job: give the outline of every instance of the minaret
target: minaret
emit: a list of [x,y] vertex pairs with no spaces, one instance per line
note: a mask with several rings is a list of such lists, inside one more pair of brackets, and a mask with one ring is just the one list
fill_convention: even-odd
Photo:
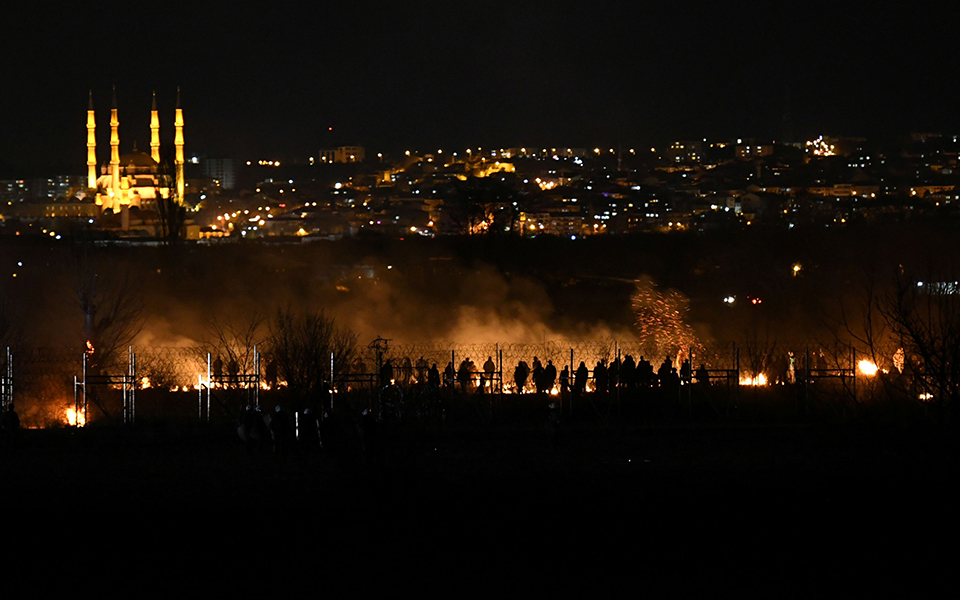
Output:
[[184,142],[183,137],[183,115],[181,106],[180,91],[178,86],[175,116],[175,177],[177,201],[183,203],[185,183],[183,170],[184,162],[183,146]]
[[119,198],[120,193],[119,189],[120,185],[119,166],[119,138],[118,129],[119,125],[117,103],[115,86],[113,87],[113,93],[110,124],[111,128],[111,158],[110,163],[111,185],[111,191],[113,196]]
[[96,154],[95,123],[95,113],[92,100],[92,89],[89,94],[89,101],[87,119],[87,164],[88,170],[87,189],[95,189],[97,176],[96,169]]
[[156,100],[156,96],[154,91],[153,95],[150,126],[151,132],[151,140],[150,144],[151,150],[151,158],[159,164],[160,158],[159,119]]

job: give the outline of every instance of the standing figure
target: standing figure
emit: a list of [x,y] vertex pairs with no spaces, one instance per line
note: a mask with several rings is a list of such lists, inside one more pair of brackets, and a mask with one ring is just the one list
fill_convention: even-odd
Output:
[[575,390],[580,394],[585,393],[587,380],[589,376],[589,372],[584,361],[581,361],[575,373],[574,384]]
[[229,378],[229,382],[232,387],[237,387],[239,383],[239,364],[235,358],[231,358],[231,359],[227,366],[227,373]]
[[452,387],[456,379],[456,372],[452,361],[449,361],[447,366],[445,367],[444,374],[443,383],[444,387]]
[[608,387],[608,371],[605,359],[600,359],[596,364],[594,371],[595,391],[601,394],[606,394]]
[[470,359],[467,358],[461,362],[457,374],[457,380],[460,384],[462,392],[466,392],[471,380],[471,366]]
[[518,363],[514,371],[514,382],[516,386],[517,392],[521,394],[524,393],[524,389],[529,375],[529,368],[525,362],[521,360]]
[[223,362],[219,354],[212,364],[212,376],[214,380],[218,380],[222,379],[223,375]]
[[545,389],[548,394],[552,393],[557,377],[557,371],[551,360],[548,360],[548,363],[544,370],[544,375]]
[[439,389],[441,384],[441,380],[439,371],[436,363],[433,363],[432,367],[429,370],[427,377],[427,384],[431,387],[435,389]]
[[533,380],[537,394],[544,393],[546,387],[544,377],[545,370],[540,362],[535,357],[533,371]]
[[488,358],[485,362],[483,366],[484,376],[485,380],[484,384],[490,386],[492,392],[494,375],[496,371],[496,366],[492,360],[492,356],[488,356]]

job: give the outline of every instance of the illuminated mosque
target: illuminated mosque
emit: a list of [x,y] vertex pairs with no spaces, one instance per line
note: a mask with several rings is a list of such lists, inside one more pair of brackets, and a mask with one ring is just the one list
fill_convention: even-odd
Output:
[[178,87],[174,124],[175,128],[175,171],[172,184],[160,169],[160,150],[159,117],[154,92],[150,121],[150,154],[137,151],[135,143],[131,153],[121,155],[119,149],[119,123],[115,87],[114,89],[110,120],[110,162],[102,165],[101,174],[97,176],[97,168],[94,109],[91,91],[87,117],[87,159],[89,196],[93,196],[102,214],[109,209],[115,214],[121,214],[124,230],[129,226],[129,208],[154,203],[158,194],[163,198],[173,198],[182,203],[184,192],[183,118]]

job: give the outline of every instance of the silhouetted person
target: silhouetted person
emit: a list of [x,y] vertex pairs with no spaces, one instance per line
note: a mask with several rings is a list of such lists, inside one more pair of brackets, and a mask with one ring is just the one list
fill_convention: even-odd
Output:
[[514,380],[518,393],[524,393],[524,389],[529,375],[529,368],[525,361],[520,360],[517,365],[514,372]]
[[262,444],[266,443],[270,435],[269,431],[264,420],[264,416],[259,406],[255,407],[248,404],[245,409],[241,417],[241,425],[239,431],[241,439],[243,439],[249,450],[258,447]]
[[581,394],[585,393],[587,380],[589,377],[589,372],[584,361],[581,361],[575,373],[574,382],[574,386],[576,391]]
[[545,370],[540,362],[535,359],[534,364],[532,375],[537,394],[543,393],[545,390],[545,383],[544,376]]
[[496,366],[492,360],[492,356],[488,356],[488,358],[485,362],[483,366],[485,380],[484,385],[488,385],[492,388],[494,376],[496,370]]
[[239,365],[236,359],[231,359],[227,366],[227,371],[229,378],[230,384],[233,386],[237,386],[239,382]]
[[272,390],[276,389],[278,382],[278,367],[275,359],[271,358],[267,363],[265,367],[265,378],[267,386]]
[[609,381],[609,390],[613,392],[620,382],[620,368],[621,362],[618,356],[608,367],[607,373]]
[[380,377],[381,381],[381,387],[385,386],[390,385],[394,379],[394,372],[392,364],[390,360],[386,360],[381,367]]
[[637,368],[637,380],[641,387],[648,388],[656,385],[654,374],[653,365],[642,356],[641,355]]
[[680,377],[676,368],[670,367],[669,371],[667,374],[667,383],[670,390],[675,391],[679,389],[681,382]]
[[607,392],[608,386],[608,371],[605,359],[601,359],[596,363],[594,371],[595,391],[604,394]]
[[366,366],[362,358],[358,356],[354,360],[352,364],[351,371],[352,373],[361,374],[366,374]]
[[684,359],[681,365],[679,376],[682,382],[690,383],[691,379],[691,367],[690,363],[688,359]]
[[416,362],[416,376],[417,382],[421,384],[428,383],[427,375],[428,373],[428,362],[421,356]]
[[471,387],[473,386],[472,379],[473,374],[479,373],[479,371],[476,364],[469,358],[467,358],[468,371],[471,375],[470,382]]
[[704,364],[702,362],[696,371],[696,379],[698,384],[706,386],[710,385],[709,374]]
[[289,418],[286,412],[282,410],[281,406],[277,405],[270,420],[269,427],[273,442],[273,449],[274,453],[284,453],[288,452],[292,444],[293,434],[293,429]]
[[429,386],[435,389],[439,389],[441,382],[440,374],[436,363],[433,363],[432,367],[429,370],[427,376],[427,382]]
[[556,367],[553,365],[552,360],[549,360],[544,370],[545,389],[548,394],[552,392],[557,376]]
[[443,385],[446,387],[452,387],[456,379],[456,371],[453,365],[453,361],[449,361],[447,366],[445,367],[444,374]]
[[457,375],[457,379],[460,384],[462,391],[466,392],[471,379],[471,369],[469,357],[461,362]]
[[223,377],[223,362],[219,354],[212,364],[212,377],[218,380]]
[[560,389],[561,393],[566,393],[570,391],[570,377],[569,368],[566,366],[564,366],[560,373],[559,377]]
[[619,377],[622,387],[629,389],[633,388],[636,383],[636,364],[633,359],[632,355],[627,355],[624,359],[623,363],[620,367],[619,372]]
[[672,366],[672,362],[669,357],[665,357],[664,361],[661,364],[657,372],[658,379],[661,386],[665,385],[668,381],[669,383]]
[[413,377],[413,367],[411,361],[409,357],[404,357],[402,364],[401,371],[399,379],[404,386],[409,386],[412,381]]
[[319,448],[319,442],[320,438],[319,429],[319,423],[313,411],[309,408],[305,408],[298,416],[297,427],[297,440],[300,447],[308,451]]

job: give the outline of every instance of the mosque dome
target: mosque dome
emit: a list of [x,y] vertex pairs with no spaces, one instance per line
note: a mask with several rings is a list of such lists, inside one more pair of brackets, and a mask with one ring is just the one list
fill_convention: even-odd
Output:
[[134,151],[133,152],[126,154],[120,156],[120,165],[123,167],[133,167],[154,168],[158,165],[149,154],[144,152]]

